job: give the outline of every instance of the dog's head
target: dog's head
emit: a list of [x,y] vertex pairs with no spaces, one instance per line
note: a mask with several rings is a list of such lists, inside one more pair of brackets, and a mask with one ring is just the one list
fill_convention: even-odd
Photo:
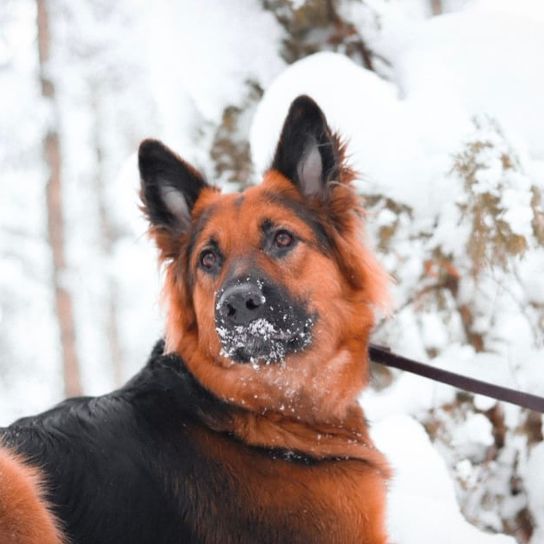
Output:
[[341,417],[365,382],[367,339],[373,323],[373,307],[384,303],[386,296],[386,278],[362,242],[362,209],[350,183],[355,175],[344,163],[344,148],[336,135],[332,133],[321,110],[312,99],[302,95],[291,104],[271,165],[260,185],[248,188],[241,194],[224,194],[206,182],[201,174],[158,141],[148,140],[141,144],[139,154],[143,208],[166,269],[164,296],[168,305],[167,348],[181,354],[190,370],[205,387],[227,401],[258,411],[269,410],[311,418],[326,412],[332,417]]

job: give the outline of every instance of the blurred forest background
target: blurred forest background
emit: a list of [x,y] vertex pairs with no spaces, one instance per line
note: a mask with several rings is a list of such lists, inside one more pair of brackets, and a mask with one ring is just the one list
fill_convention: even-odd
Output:
[[[445,368],[544,395],[544,219],[541,196],[544,185],[544,7],[539,0],[163,0],[140,0],[1,0],[0,17],[0,425],[45,408],[69,395],[104,393],[121,384],[142,365],[155,340],[161,335],[160,272],[138,208],[138,178],[134,153],[143,137],[158,137],[204,171],[209,179],[231,192],[256,181],[268,162],[290,99],[307,92],[319,102],[334,127],[349,138],[352,161],[362,175],[358,185],[368,205],[368,237],[393,278],[394,314],[378,324],[374,339],[399,352]],[[372,421],[400,412],[417,420],[446,464],[461,511],[468,521],[487,532],[510,534],[520,543],[544,543],[544,471],[543,416],[377,367],[363,402]]]

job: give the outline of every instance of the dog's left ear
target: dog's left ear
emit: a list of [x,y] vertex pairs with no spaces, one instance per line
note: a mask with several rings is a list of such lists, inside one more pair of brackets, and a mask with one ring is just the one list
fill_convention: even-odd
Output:
[[279,141],[275,153],[271,168],[277,170],[294,183],[305,196],[323,196],[327,191],[329,182],[339,179],[341,164],[340,152],[337,139],[329,127],[322,111],[313,99],[307,96],[303,95],[295,99],[292,103],[282,129]]

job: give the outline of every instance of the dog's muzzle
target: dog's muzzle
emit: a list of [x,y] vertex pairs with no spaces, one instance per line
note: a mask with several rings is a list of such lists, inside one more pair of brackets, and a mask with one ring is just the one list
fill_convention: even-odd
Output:
[[222,345],[222,355],[236,362],[260,364],[283,362],[288,354],[300,351],[310,345],[312,337],[311,331],[316,318],[306,311],[304,305],[290,297],[285,290],[265,279],[247,276],[227,282],[218,294],[216,300],[216,329]]

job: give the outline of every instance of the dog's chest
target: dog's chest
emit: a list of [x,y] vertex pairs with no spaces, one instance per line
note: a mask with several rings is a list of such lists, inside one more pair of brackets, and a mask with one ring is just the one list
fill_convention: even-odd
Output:
[[382,544],[385,540],[381,523],[383,512],[379,511],[383,502],[383,479],[377,471],[363,462],[354,460],[306,461],[294,456],[265,452],[251,448],[222,435],[199,429],[192,435],[202,456],[187,490],[195,499],[193,513],[194,531],[206,542],[243,542],[278,543],[283,542],[352,543]]

